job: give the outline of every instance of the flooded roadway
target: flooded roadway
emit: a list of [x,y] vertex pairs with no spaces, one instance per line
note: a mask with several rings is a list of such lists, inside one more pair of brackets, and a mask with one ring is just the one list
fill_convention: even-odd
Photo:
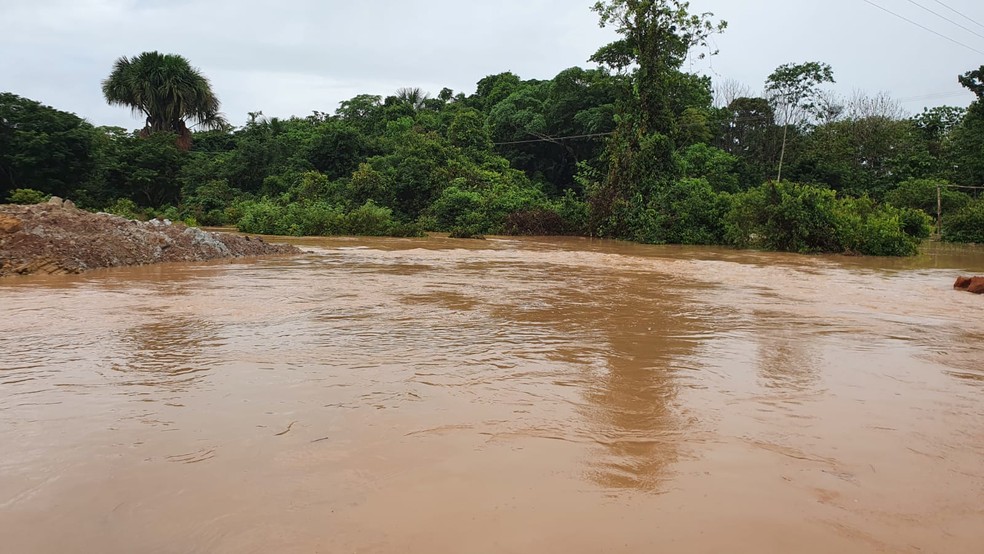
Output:
[[984,298],[950,289],[958,273],[984,274],[984,250],[936,248],[921,258],[904,260],[803,256],[564,239],[489,240],[307,239],[299,242],[312,252],[299,258],[103,270],[79,276],[0,280],[0,551],[5,553],[614,552],[982,552],[984,538]]

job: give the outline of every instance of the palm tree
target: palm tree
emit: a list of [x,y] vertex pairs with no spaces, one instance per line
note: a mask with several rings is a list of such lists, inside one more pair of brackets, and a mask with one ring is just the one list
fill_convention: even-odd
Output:
[[185,121],[194,121],[196,126],[208,129],[220,129],[228,125],[223,115],[219,113],[219,101],[212,90],[209,81],[181,55],[165,54],[155,52],[145,52],[134,58],[121,57],[115,62],[112,73],[102,83],[103,94],[109,104],[130,107],[135,114],[145,115],[144,136],[157,132],[175,132],[178,137],[178,146],[185,150],[191,147],[191,131]]
[[416,111],[423,109],[426,104],[426,102],[430,97],[429,93],[424,92],[422,89],[415,87],[404,87],[397,90],[396,96],[399,101],[410,106]]

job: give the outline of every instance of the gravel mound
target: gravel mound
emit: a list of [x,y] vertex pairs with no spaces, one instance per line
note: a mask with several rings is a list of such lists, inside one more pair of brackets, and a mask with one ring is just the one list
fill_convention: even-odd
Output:
[[33,205],[0,205],[0,277],[15,274],[75,274],[89,269],[181,261],[201,261],[225,258],[296,254],[301,252],[293,246],[267,243],[261,239],[206,231],[165,220],[135,221],[104,213],[92,213],[77,209],[70,201],[53,198],[49,203]]

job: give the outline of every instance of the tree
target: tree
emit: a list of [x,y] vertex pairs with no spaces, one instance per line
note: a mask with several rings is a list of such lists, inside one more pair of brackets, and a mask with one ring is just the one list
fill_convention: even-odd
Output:
[[490,75],[483,78],[477,83],[476,93],[467,99],[469,104],[483,112],[487,113],[494,106],[503,100],[520,87],[522,82],[520,77],[510,72],[505,72],[500,74]]
[[720,131],[715,143],[717,147],[739,158],[743,166],[744,189],[761,184],[774,167],[777,159],[778,129],[775,123],[774,109],[766,99],[743,97],[734,100],[720,112]]
[[832,68],[828,64],[817,62],[808,62],[801,64],[785,64],[777,68],[766,80],[766,92],[777,113],[781,116],[784,127],[782,144],[776,181],[781,181],[788,127],[796,121],[801,120],[803,115],[812,112],[817,106],[816,101],[820,95],[820,85],[824,83],[834,83]]
[[789,164],[789,173],[795,180],[824,183],[832,189],[854,195],[866,194],[878,200],[898,182],[905,179],[926,177],[933,172],[933,161],[919,130],[910,119],[893,119],[881,116],[868,116],[856,119],[847,119],[817,126],[805,139],[796,163]]
[[958,82],[977,96],[978,101],[984,100],[984,64],[980,68],[968,72],[958,77]]
[[96,133],[92,126],[74,114],[58,110],[10,93],[0,93],[0,199],[6,198],[8,191],[18,188],[30,188],[62,196],[75,195],[78,188],[84,186],[94,177],[95,167],[94,145]]
[[181,188],[179,176],[184,165],[190,158],[181,150],[174,135],[166,132],[158,132],[143,138],[125,134],[110,136],[110,140],[116,141],[114,147],[115,155],[106,171],[106,188],[127,194],[135,201],[142,205],[156,208],[168,204],[175,204],[179,201]]
[[191,148],[191,131],[186,122],[194,121],[195,125],[207,129],[219,129],[228,125],[225,119],[219,112],[220,104],[207,79],[182,56],[155,52],[145,52],[134,58],[121,57],[115,62],[112,73],[102,83],[103,94],[109,104],[130,107],[135,114],[143,114],[146,119],[142,135],[146,136],[158,132],[171,132],[177,134],[177,143],[183,151]]
[[414,111],[418,111],[424,108],[430,97],[429,93],[424,92],[421,88],[415,87],[404,87],[396,90],[396,96],[401,102],[406,104],[413,108]]
[[954,178],[959,184],[970,185],[979,185],[984,184],[984,65],[980,68],[966,73],[959,77],[959,82],[977,96],[977,100],[972,103],[961,123],[952,133],[952,150],[954,170]]
[[[600,232],[616,236],[637,236],[639,228],[646,227],[645,207],[661,187],[670,186],[679,175],[679,167],[674,157],[680,117],[687,108],[709,108],[712,101],[709,79],[683,73],[680,69],[693,48],[707,47],[709,36],[725,29],[726,23],[712,23],[712,13],[691,14],[688,2],[680,0],[608,0],[597,2],[592,9],[598,13],[600,25],[613,27],[622,38],[597,50],[590,60],[614,70],[622,86],[616,102],[617,125],[607,148],[609,171],[604,183],[592,194],[592,217]],[[688,131],[693,136],[694,126],[688,125]],[[689,123],[697,123],[697,118],[689,117]]]
[[740,98],[744,98],[751,97],[752,93],[751,89],[746,85],[734,79],[725,79],[713,86],[714,96],[714,107],[725,108],[731,105],[731,103]]
[[[601,27],[613,26],[621,39],[599,49],[589,60],[609,67],[620,74],[634,66],[633,87],[637,98],[643,132],[660,132],[671,136],[674,125],[670,89],[680,74],[679,70],[693,48],[706,45],[711,34],[724,31],[727,22],[712,23],[713,13],[690,14],[688,2],[677,0],[610,0],[603,2],[599,1],[591,8],[598,13]],[[702,58],[707,54],[697,56]]]

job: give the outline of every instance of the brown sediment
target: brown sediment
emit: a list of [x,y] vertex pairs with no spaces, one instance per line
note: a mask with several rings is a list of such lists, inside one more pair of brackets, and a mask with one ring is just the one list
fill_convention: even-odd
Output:
[[0,205],[0,277],[15,274],[76,274],[90,269],[181,261],[201,261],[225,258],[293,254],[301,252],[292,246],[266,243],[231,234],[209,232],[164,220],[141,222],[103,213],[92,213],[77,209],[70,203],[55,199],[49,203],[34,205]]
[[39,554],[71,552],[409,552],[616,552],[977,553],[984,542],[984,377],[980,299],[950,290],[953,271],[984,273],[984,250],[935,244],[913,259],[803,256],[709,248],[654,247],[581,239],[490,239],[486,240],[297,238],[309,254],[230,264],[163,264],[76,275],[0,280],[0,551]]

